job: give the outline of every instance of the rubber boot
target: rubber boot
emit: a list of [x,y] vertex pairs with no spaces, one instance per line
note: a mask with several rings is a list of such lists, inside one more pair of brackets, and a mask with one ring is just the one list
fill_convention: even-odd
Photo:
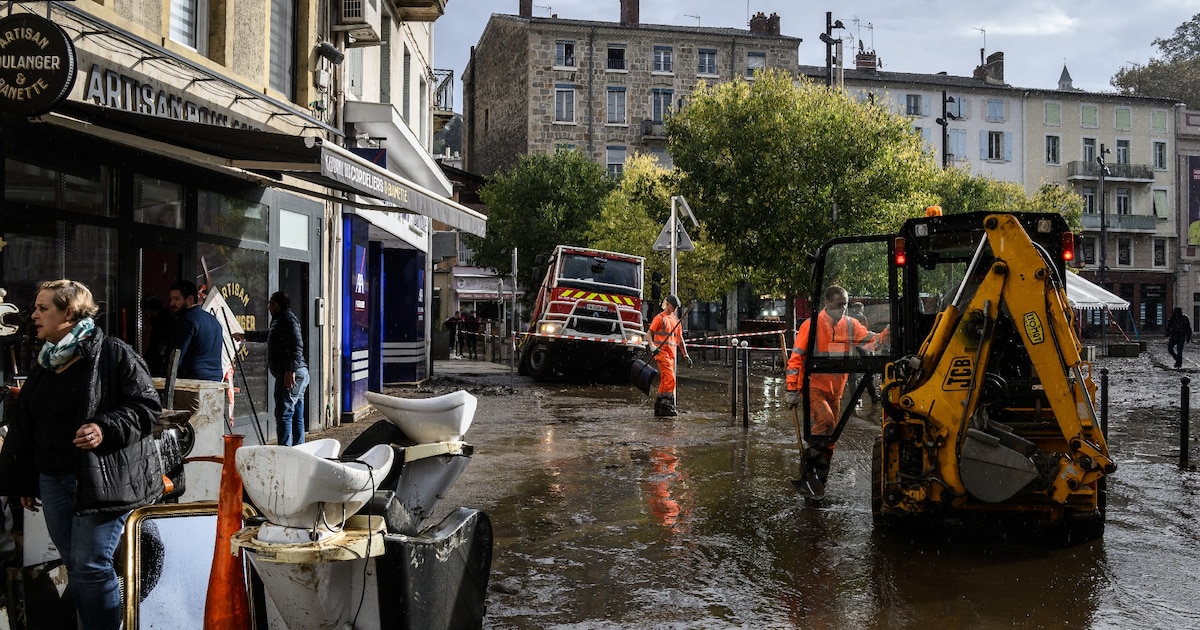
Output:
[[668,395],[664,394],[660,394],[656,399],[655,404],[654,417],[666,417],[671,416],[667,409],[669,402]]
[[668,417],[674,417],[678,416],[678,413],[676,405],[676,394],[673,392],[667,395],[667,401],[665,406]]
[[830,460],[833,448],[816,446],[806,446],[801,463],[801,473],[798,486],[801,492],[808,498],[814,501],[821,501],[824,497],[826,483],[830,466]]

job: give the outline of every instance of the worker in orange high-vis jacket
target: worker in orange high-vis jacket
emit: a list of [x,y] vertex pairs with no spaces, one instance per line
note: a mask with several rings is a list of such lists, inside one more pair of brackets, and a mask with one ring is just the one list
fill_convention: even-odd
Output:
[[649,329],[649,341],[660,374],[659,391],[655,406],[655,417],[673,417],[678,415],[676,407],[676,357],[681,354],[691,367],[692,363],[682,336],[681,325],[676,313],[680,305],[679,299],[674,295],[669,295],[662,301],[662,311],[653,320]]
[[[841,399],[849,374],[817,373],[810,376],[808,390],[812,440],[804,447],[801,465],[800,490],[813,499],[821,499],[835,445],[832,439],[818,436],[832,436],[837,424]],[[887,331],[874,333],[852,316],[847,316],[848,292],[843,288],[833,284],[824,292],[824,306],[817,316],[816,348],[813,352],[820,356],[847,356],[862,351],[871,351],[887,338]],[[794,412],[798,407],[804,374],[804,360],[807,354],[811,319],[805,319],[798,329],[786,369],[786,406]]]

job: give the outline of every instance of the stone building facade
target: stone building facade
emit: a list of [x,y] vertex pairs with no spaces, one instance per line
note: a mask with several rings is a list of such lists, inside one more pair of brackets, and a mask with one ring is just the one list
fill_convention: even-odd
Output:
[[663,122],[702,81],[709,83],[752,77],[755,68],[781,68],[793,73],[798,65],[799,38],[780,35],[780,16],[759,14],[752,19],[749,30],[640,24],[637,0],[622,0],[620,23],[532,17],[532,0],[521,0],[520,15],[492,15],[463,75],[465,169],[485,176],[515,164],[520,154],[551,152],[560,147],[578,150],[618,173],[626,157],[635,152],[651,153],[669,165]]

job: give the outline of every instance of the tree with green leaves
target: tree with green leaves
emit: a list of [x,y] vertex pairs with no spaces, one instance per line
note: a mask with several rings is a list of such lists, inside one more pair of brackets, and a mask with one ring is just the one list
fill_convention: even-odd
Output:
[[1022,186],[1014,182],[1000,181],[984,175],[976,175],[965,169],[949,168],[942,171],[931,182],[929,204],[941,206],[945,214],[952,214],[985,211],[1026,212],[1049,212],[1061,214],[1074,229],[1079,229],[1084,200],[1078,193],[1057,183],[1043,184],[1035,194],[1029,196]]
[[559,244],[582,246],[587,245],[586,234],[590,223],[600,212],[602,203],[615,184],[602,167],[577,151],[562,149],[554,153],[521,156],[514,167],[497,175],[481,191],[481,199],[489,207],[486,237],[464,236],[466,244],[474,252],[477,265],[504,273],[510,272],[513,247],[518,251],[518,282],[523,286],[533,286],[542,279],[531,277],[534,260],[538,254],[548,254]]
[[1145,65],[1137,64],[1120,69],[1110,80],[1110,84],[1123,94],[1136,96],[1170,98],[1185,103],[1191,108],[1200,108],[1200,13],[1178,27],[1170,38],[1156,38],[1153,42],[1163,57],[1159,59],[1150,59]]
[[924,191],[937,171],[909,120],[879,105],[855,101],[843,93],[778,70],[757,72],[753,81],[737,80],[712,86],[699,85],[684,108],[666,122],[674,164],[686,175],[687,198],[715,241],[740,263],[759,290],[790,295],[808,295],[811,269],[807,257],[827,239],[839,235],[888,232],[923,208]]
[[[669,253],[652,250],[653,244],[669,217],[671,210],[671,197],[679,191],[680,179],[678,172],[662,168],[652,156],[638,153],[628,158],[618,186],[604,201],[600,213],[590,224],[585,239],[589,247],[641,256],[646,259],[646,276],[644,286],[648,286],[653,273],[657,271],[663,277],[665,292],[670,272]],[[678,253],[677,264],[681,298],[685,301],[694,298],[704,301],[718,300],[733,282],[733,276],[724,256],[724,250],[709,237],[703,223],[698,230],[687,223],[686,228],[695,246],[695,251]]]

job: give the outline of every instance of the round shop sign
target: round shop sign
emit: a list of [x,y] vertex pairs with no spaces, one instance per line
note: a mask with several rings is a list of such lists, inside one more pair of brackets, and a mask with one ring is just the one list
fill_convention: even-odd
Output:
[[76,56],[74,46],[65,31],[53,22],[31,13],[19,13],[0,18],[0,111],[25,116],[34,116],[49,112],[69,95],[76,76]]

